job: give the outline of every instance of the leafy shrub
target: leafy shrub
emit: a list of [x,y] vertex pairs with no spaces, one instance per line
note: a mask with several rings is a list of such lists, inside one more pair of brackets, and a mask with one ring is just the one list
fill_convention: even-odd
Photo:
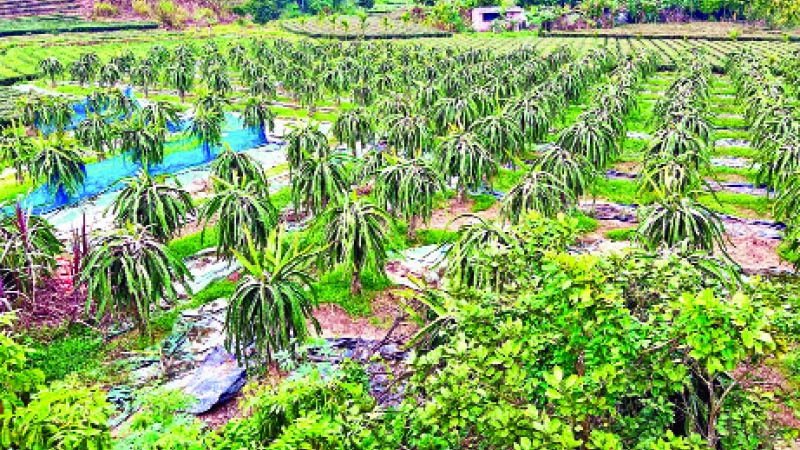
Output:
[[119,16],[119,10],[116,6],[109,3],[102,2],[94,3],[93,12],[93,17],[104,17],[106,18],[111,17],[115,17]]
[[111,408],[101,390],[80,385],[73,380],[43,386],[44,374],[41,370],[29,367],[27,357],[32,350],[16,342],[8,331],[15,317],[10,314],[1,314],[0,319],[0,424],[0,448],[78,450],[83,449],[106,450],[111,448],[111,437],[107,423]]
[[636,230],[636,227],[629,227],[627,228],[621,228],[607,231],[605,234],[605,237],[613,241],[621,241],[630,240],[633,236]]
[[132,8],[136,14],[148,18],[153,14],[153,10],[148,0],[132,0]]
[[419,229],[417,232],[417,236],[420,245],[437,245],[445,243],[453,243],[458,237],[458,232],[454,231],[435,229]]
[[182,28],[188,18],[188,11],[181,6],[169,0],[160,0],[156,6],[154,11],[156,18],[163,26],[171,28]]
[[206,433],[202,421],[184,412],[195,400],[179,390],[160,390],[146,394],[141,400],[141,410],[132,417],[129,428],[122,433],[122,437],[115,446],[115,450],[203,450],[211,448],[210,444],[214,437],[213,433]]

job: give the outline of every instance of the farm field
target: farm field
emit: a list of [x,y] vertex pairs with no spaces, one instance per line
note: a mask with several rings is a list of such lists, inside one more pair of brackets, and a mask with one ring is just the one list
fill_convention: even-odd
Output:
[[800,446],[799,287],[796,276],[800,246],[800,124],[796,98],[800,56],[796,42],[456,34],[450,37],[410,37],[430,30],[408,27],[405,39],[373,39],[407,24],[368,23],[330,32],[349,39],[310,39],[312,18],[262,30],[231,26],[200,32],[133,32],[18,38],[0,44],[0,114],[0,344],[0,400],[11,406],[0,410],[0,448],[21,449],[24,441],[55,449],[71,438],[97,449],[626,449],[779,449]]

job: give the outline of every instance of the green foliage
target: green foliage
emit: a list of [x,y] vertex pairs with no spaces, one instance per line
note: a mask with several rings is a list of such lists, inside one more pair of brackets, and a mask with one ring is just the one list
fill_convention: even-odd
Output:
[[111,438],[107,422],[111,409],[105,398],[105,393],[99,389],[82,386],[74,382],[59,382],[49,385],[42,385],[46,376],[41,370],[28,367],[27,356],[33,351],[16,342],[8,331],[15,317],[7,313],[0,316],[0,447],[39,450],[55,448],[67,450],[82,450],[86,449],[107,450],[111,448]]
[[256,248],[263,248],[266,244],[269,234],[278,221],[278,212],[271,202],[266,187],[252,181],[241,187],[227,185],[224,190],[219,191],[200,209],[200,217],[205,231],[213,219],[217,221],[214,227],[218,236],[217,245],[217,254],[232,259],[234,249],[243,252],[248,248],[248,240],[252,240]]
[[211,448],[215,441],[215,436],[205,430],[203,422],[184,412],[195,400],[180,391],[157,390],[143,395],[140,401],[141,408],[132,418],[129,424],[115,443],[114,450],[202,450]]
[[[321,275],[314,286],[319,304],[327,303],[339,305],[350,315],[367,316],[372,312],[371,303],[376,294],[391,286],[391,282],[384,275],[368,270],[361,274],[363,292],[357,295],[352,295],[350,291],[351,278],[349,273],[343,269],[338,269]],[[423,236],[423,229],[418,236]]]
[[29,367],[41,370],[47,381],[61,380],[73,373],[85,375],[100,368],[104,345],[102,336],[90,329],[79,325],[70,325],[59,329],[44,342],[31,339],[29,345],[33,351],[29,356]]
[[214,226],[210,226],[203,230],[174,239],[168,244],[168,248],[177,259],[184,259],[195,254],[204,249],[214,247],[218,245],[219,235],[218,229]]
[[497,203],[497,199],[493,196],[488,194],[481,194],[477,195],[472,195],[468,197],[473,200],[473,204],[471,208],[471,212],[479,212],[484,211],[490,208]]
[[277,352],[288,351],[293,353],[297,344],[306,341],[309,336],[306,321],[310,321],[316,332],[320,334],[320,325],[311,313],[317,301],[312,289],[313,279],[308,268],[319,251],[301,242],[301,237],[297,234],[290,242],[282,228],[270,233],[264,248],[256,248],[254,241],[248,236],[248,251],[244,253],[234,252],[238,260],[246,270],[246,274],[239,282],[230,299],[225,321],[226,347],[232,350],[240,362],[249,359],[248,348],[253,344],[258,358],[270,363]]
[[174,256],[165,245],[161,244],[140,227],[128,225],[128,228],[104,233],[94,239],[81,270],[79,284],[85,284],[87,293],[86,311],[94,311],[98,319],[109,313],[117,315],[123,313],[138,326],[141,332],[148,332],[150,308],[162,300],[175,302],[177,298],[176,286],[181,285],[185,288],[187,280],[191,275],[182,261]]
[[631,240],[634,236],[636,232],[636,227],[630,227],[628,228],[621,228],[610,230],[605,233],[605,237],[613,241],[620,241]]
[[147,171],[142,170],[137,177],[131,177],[121,180],[125,187],[116,198],[111,207],[117,226],[123,226],[128,223],[138,224],[146,228],[150,234],[164,243],[178,233],[183,225],[195,211],[194,205],[189,193],[181,188],[175,176],[169,176],[154,178]]
[[378,207],[362,198],[351,199],[347,196],[340,205],[333,205],[317,218],[315,226],[321,230],[326,248],[320,254],[320,265],[327,268],[341,267],[352,274],[351,285],[351,295],[361,294],[362,290],[361,273],[368,269],[384,275],[387,256],[386,246],[388,233],[387,227],[393,223],[385,212]]

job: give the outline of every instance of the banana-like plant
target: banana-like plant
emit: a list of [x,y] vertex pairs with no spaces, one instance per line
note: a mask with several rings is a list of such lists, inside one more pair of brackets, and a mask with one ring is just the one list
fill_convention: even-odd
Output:
[[555,179],[560,180],[566,190],[568,190],[573,198],[578,199],[588,191],[596,181],[598,174],[593,165],[583,156],[566,150],[557,145],[553,145],[543,151],[539,157],[535,160],[534,165],[538,170],[551,174]]
[[502,163],[507,163],[519,156],[519,150],[523,147],[524,139],[523,134],[516,121],[507,115],[491,115],[480,118],[471,125],[469,131],[481,136],[490,152],[496,160]]
[[275,121],[277,114],[271,109],[269,100],[263,96],[250,96],[246,102],[244,111],[242,117],[245,126],[258,128],[261,139],[267,141],[267,132],[275,130]]
[[137,176],[125,178],[119,181],[125,186],[110,207],[118,226],[123,227],[128,223],[138,224],[146,228],[153,237],[162,242],[166,243],[176,235],[187,221],[189,217],[195,213],[195,209],[191,196],[186,190],[182,189],[177,179],[173,176],[152,177],[146,170],[141,170]]
[[[253,357],[271,363],[275,354],[282,351],[292,352],[310,337],[307,322],[311,324],[318,335],[321,331],[319,323],[313,315],[313,309],[317,303],[313,287],[314,279],[309,266],[323,249],[315,249],[301,243],[301,238],[297,233],[292,239],[282,227],[276,230],[271,230],[264,246],[259,248],[253,240],[248,238],[248,246],[241,251],[235,251],[236,257],[245,269],[245,275],[238,283],[228,305],[225,322],[226,347],[233,352],[240,362],[249,362]],[[252,344],[255,351],[253,356],[247,351]]]
[[64,195],[68,197],[76,193],[83,185],[86,177],[85,166],[81,155],[74,141],[64,136],[54,135],[46,138],[41,136],[33,141],[32,155],[29,164],[30,171],[33,178],[46,184],[52,195]]
[[259,184],[266,188],[268,187],[268,177],[262,165],[247,153],[233,151],[229,144],[225,143],[220,153],[214,160],[211,165],[210,171],[212,180],[216,179],[233,186],[242,187],[251,182]]
[[383,126],[386,131],[386,139],[388,144],[396,148],[404,155],[411,158],[418,156],[426,150],[432,143],[434,138],[434,134],[429,121],[424,115],[410,115],[408,116],[391,116],[387,117]]
[[292,197],[297,209],[306,210],[313,214],[318,214],[332,202],[336,203],[343,196],[350,185],[348,171],[345,164],[348,160],[347,155],[340,153],[333,153],[317,157],[315,156],[303,159],[292,178]]
[[618,134],[609,122],[586,116],[562,130],[557,139],[557,145],[566,150],[584,156],[597,170],[602,170],[615,159],[619,151]]
[[375,126],[372,117],[362,108],[358,108],[351,110],[342,112],[337,118],[333,125],[332,130],[333,135],[340,143],[344,143],[351,151],[354,158],[356,159],[359,146],[363,147],[375,134]]

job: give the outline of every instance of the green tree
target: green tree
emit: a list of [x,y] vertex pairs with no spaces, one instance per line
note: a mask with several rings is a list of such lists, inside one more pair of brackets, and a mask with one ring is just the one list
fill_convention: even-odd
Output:
[[534,169],[527,172],[519,182],[508,192],[503,200],[501,213],[515,225],[530,212],[534,211],[546,217],[554,217],[559,213],[574,207],[576,199],[564,183],[549,172]]
[[168,85],[177,90],[181,103],[185,103],[186,94],[193,88],[195,81],[195,68],[194,64],[184,64],[177,62],[168,67],[166,72]]
[[375,129],[373,122],[370,117],[363,108],[359,108],[342,112],[337,118],[333,125],[332,131],[336,139],[341,143],[346,144],[351,151],[354,158],[357,157],[359,146],[363,147],[374,135]]
[[214,109],[198,108],[196,114],[187,133],[198,140],[202,145],[205,157],[208,162],[212,159],[212,147],[222,144],[222,126],[224,122],[224,115]]
[[62,194],[68,197],[76,193],[85,181],[85,166],[79,151],[74,141],[66,137],[55,135],[45,138],[41,136],[33,142],[32,156],[29,163],[31,174],[35,179],[46,184],[51,194],[56,195]]
[[157,240],[166,243],[177,234],[195,210],[193,202],[189,193],[181,188],[174,176],[153,177],[145,170],[141,170],[137,177],[128,177],[119,181],[125,186],[116,198],[110,208],[114,215],[116,224],[121,227],[128,223],[141,225]]
[[255,182],[266,188],[268,187],[268,177],[262,165],[251,156],[243,152],[236,152],[226,143],[220,153],[214,160],[211,165],[211,175],[212,179],[217,179],[231,185],[241,187],[246,185],[250,182]]
[[251,245],[255,245],[257,249],[267,247],[270,233],[278,223],[279,212],[271,202],[267,187],[256,181],[251,181],[241,187],[227,185],[218,190],[200,210],[199,218],[204,228],[203,236],[213,220],[216,220],[216,228],[218,233],[217,254],[227,259],[232,259],[234,250],[243,252]]
[[0,160],[14,169],[16,181],[20,184],[24,183],[25,176],[25,172],[28,162],[32,155],[33,147],[30,138],[27,137],[24,127],[19,126],[13,122],[12,125],[3,129],[0,133]]
[[714,211],[692,199],[676,195],[672,195],[663,199],[657,204],[648,208],[645,212],[637,230],[645,245],[651,248],[657,248],[663,246],[670,248],[684,245],[693,250],[702,250],[711,252],[717,249],[725,253],[726,245],[725,230],[720,218]]
[[91,113],[82,121],[81,121],[75,131],[75,135],[81,144],[91,148],[95,153],[99,161],[104,161],[106,154],[106,145],[112,138],[112,127],[105,116],[95,113]]
[[270,102],[265,96],[250,96],[246,102],[242,118],[245,126],[258,128],[260,137],[265,141],[267,140],[267,132],[275,130],[275,119],[277,115],[270,107]]
[[271,362],[275,353],[282,351],[294,352],[296,346],[306,341],[310,335],[307,322],[311,323],[317,333],[321,332],[320,325],[312,313],[316,302],[310,265],[320,251],[301,243],[301,238],[297,233],[292,240],[282,229],[271,230],[264,247],[259,249],[251,239],[244,253],[234,252],[247,273],[239,282],[230,300],[226,317],[226,346],[231,349],[240,361],[247,358],[247,349],[253,344],[259,358]]
[[481,140],[476,134],[469,132],[456,132],[449,135],[437,146],[434,158],[437,166],[446,177],[457,177],[458,198],[460,202],[466,201],[466,189],[477,191],[497,173],[498,167],[496,162]]
[[49,77],[51,81],[51,87],[56,88],[56,78],[64,73],[64,67],[58,58],[54,57],[49,57],[44,59],[39,62],[39,68],[45,76]]
[[109,62],[101,67],[98,74],[98,80],[101,86],[105,85],[109,87],[112,87],[118,82],[122,79],[122,72],[119,67],[115,64]]
[[352,199],[345,196],[342,203],[332,205],[318,217],[317,222],[321,228],[325,243],[330,245],[320,255],[322,264],[326,267],[341,266],[351,273],[351,295],[358,295],[362,293],[361,273],[370,268],[385,276],[387,229],[391,223],[390,218],[378,207],[364,199]]
[[153,64],[147,60],[145,60],[131,69],[131,79],[134,84],[142,87],[145,98],[149,98],[149,88],[157,82],[158,75]]
[[174,256],[167,246],[155,239],[141,226],[129,225],[125,228],[103,233],[93,240],[81,270],[79,282],[85,285],[87,294],[86,311],[94,311],[97,321],[109,313],[117,317],[123,314],[133,321],[141,333],[149,333],[150,313],[152,307],[162,300],[176,302],[178,298],[177,285],[186,288],[186,284],[191,275],[182,261]]
[[165,155],[165,138],[164,133],[153,124],[148,124],[140,115],[136,115],[127,120],[114,123],[113,133],[116,138],[119,153],[128,154],[131,160],[137,163],[141,164],[145,167],[163,162]]
[[346,190],[350,185],[347,168],[344,164],[347,160],[346,156],[340,153],[331,153],[319,156],[313,155],[303,159],[292,177],[292,195],[296,208],[301,210],[306,209],[313,214],[317,214],[327,207],[331,201],[336,201],[345,194]]
[[402,161],[384,168],[378,172],[376,179],[376,197],[381,205],[387,210],[391,210],[394,214],[402,217],[407,223],[407,234],[409,239],[416,239],[416,225],[417,219],[421,219],[427,223],[432,215],[435,196],[439,193],[445,192],[446,188],[441,178],[433,167],[422,159],[407,161]]

